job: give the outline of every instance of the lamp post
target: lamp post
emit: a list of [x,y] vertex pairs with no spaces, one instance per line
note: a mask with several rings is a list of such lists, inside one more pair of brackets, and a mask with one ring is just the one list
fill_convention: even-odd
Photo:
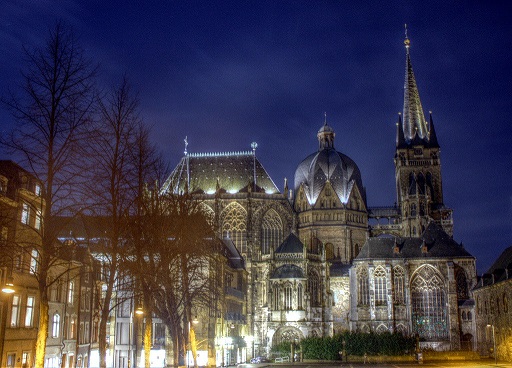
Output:
[[[188,338],[189,350],[193,358],[192,346],[191,331],[191,324],[196,324],[200,321],[196,318],[198,317],[196,315],[192,321],[189,320],[188,323]],[[188,350],[186,355],[187,363],[187,367],[191,366],[190,365],[190,361],[188,353]]]
[[494,324],[488,324],[487,327],[492,329],[493,348],[494,359],[495,361],[495,365],[497,365],[497,356],[496,345],[495,332],[495,328]]
[[1,333],[0,346],[0,366],[4,366],[3,362],[4,344],[6,323],[7,319],[7,315],[8,303],[10,299],[7,299],[7,296],[15,292],[14,283],[14,279],[12,275],[12,267],[10,276],[6,276],[4,284],[1,291],[7,295],[5,299],[1,301],[1,315],[0,322],[1,324],[0,329]]

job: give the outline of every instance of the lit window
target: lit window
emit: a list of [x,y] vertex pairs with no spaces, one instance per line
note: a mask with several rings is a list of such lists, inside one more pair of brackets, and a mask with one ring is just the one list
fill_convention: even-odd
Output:
[[235,203],[229,205],[224,212],[225,212],[225,215],[222,227],[222,234],[223,238],[230,238],[241,253],[246,253],[247,249],[247,223],[246,225],[247,218],[247,214],[245,210],[241,205]]
[[29,206],[27,203],[23,203],[22,207],[21,220],[22,223],[28,225],[29,223],[29,215],[30,211]]
[[59,314],[55,314],[53,315],[52,328],[52,337],[55,338],[59,337],[60,325],[60,316]]
[[74,281],[70,281],[69,283],[68,296],[68,303],[71,304],[73,303],[74,299]]
[[284,289],[284,309],[287,310],[292,310],[292,299],[293,295],[292,288],[290,284],[287,284]]
[[33,317],[35,296],[28,296],[27,299],[26,311],[25,316],[25,327],[33,327]]
[[22,365],[23,367],[27,367],[30,366],[30,352],[25,351],[23,352],[22,353]]
[[297,300],[297,306],[300,311],[303,307],[303,288],[302,284],[300,284],[298,285]]
[[447,317],[445,289],[446,288],[442,279],[432,266],[424,266],[415,274],[411,282],[412,320],[413,333],[418,333],[420,338],[424,338],[428,340],[444,340],[448,339]]
[[31,252],[30,270],[28,271],[32,274],[34,274],[37,272],[38,268],[38,251],[35,249],[34,248]]
[[387,293],[386,278],[386,274],[385,270],[381,267],[377,267],[374,272],[375,297],[375,301],[376,305],[382,305],[387,304]]
[[18,295],[13,295],[11,313],[11,327],[18,327],[20,308],[20,296]]
[[34,227],[36,230],[40,230],[41,226],[41,210],[37,210],[36,212],[35,219]]
[[35,184],[35,187],[34,192],[36,196],[40,196],[41,194],[41,188],[40,184]]

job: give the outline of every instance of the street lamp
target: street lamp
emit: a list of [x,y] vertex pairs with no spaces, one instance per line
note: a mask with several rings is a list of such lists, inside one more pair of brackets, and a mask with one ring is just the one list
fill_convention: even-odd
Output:
[[11,294],[15,292],[14,283],[14,279],[12,276],[8,276],[2,289],[2,293],[3,292],[7,294]]
[[492,329],[493,347],[493,352],[495,360],[495,365],[497,365],[497,356],[496,345],[495,332],[495,328],[494,324],[487,324],[487,328],[491,328]]
[[[189,320],[188,323],[188,336],[189,350],[193,358],[192,348],[191,329],[191,321],[193,325],[199,323],[199,320],[197,318],[197,316],[196,315],[192,321]],[[187,367],[191,366],[190,365],[190,361],[188,353],[188,350],[187,353]]]

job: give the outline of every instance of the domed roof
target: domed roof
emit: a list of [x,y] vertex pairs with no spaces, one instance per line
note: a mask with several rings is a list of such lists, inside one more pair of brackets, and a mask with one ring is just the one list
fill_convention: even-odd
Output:
[[329,181],[342,203],[346,204],[354,185],[357,185],[364,201],[365,197],[360,171],[354,161],[349,157],[334,149],[334,132],[332,128],[325,123],[323,127],[318,131],[319,148],[318,152],[311,154],[298,165],[295,174],[295,181],[294,186],[296,192],[303,183],[310,204],[314,204],[327,181]]

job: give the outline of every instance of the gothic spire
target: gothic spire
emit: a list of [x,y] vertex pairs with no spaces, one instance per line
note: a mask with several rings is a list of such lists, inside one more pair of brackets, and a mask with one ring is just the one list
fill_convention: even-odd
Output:
[[404,89],[403,127],[404,136],[407,142],[413,141],[417,134],[418,138],[428,140],[428,131],[421,103],[417,86],[410,59],[409,49],[410,47],[410,41],[407,36],[407,27],[406,29],[406,37],[404,42],[406,50],[406,65]]
[[429,113],[430,117],[429,136],[429,142],[431,147],[439,147],[439,142],[438,144],[437,136],[435,131],[434,124],[432,116],[432,112],[430,111]]

